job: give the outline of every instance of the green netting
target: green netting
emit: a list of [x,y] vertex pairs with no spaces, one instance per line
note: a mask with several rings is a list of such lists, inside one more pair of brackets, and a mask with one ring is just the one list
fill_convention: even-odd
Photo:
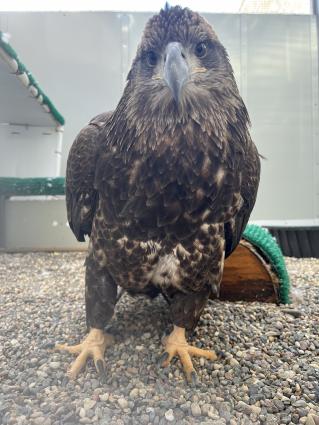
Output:
[[262,252],[268,259],[273,269],[277,275],[279,279],[279,293],[280,303],[287,304],[291,303],[290,296],[290,281],[288,273],[286,267],[283,255],[279,246],[276,241],[267,229],[261,227],[256,225],[247,225],[243,235],[243,238],[259,248]]
[[29,79],[29,86],[34,86],[37,90],[37,98],[41,95],[43,99],[42,103],[47,106],[50,110],[50,112],[56,121],[61,125],[65,125],[65,119],[56,108],[48,96],[44,93],[34,77],[31,73],[26,67],[20,60],[16,52],[6,40],[4,35],[2,31],[0,31],[0,46],[11,58],[16,60],[18,67],[18,73],[23,74],[21,73],[26,73]]
[[64,177],[50,178],[18,178],[0,177],[0,195],[5,197],[14,196],[27,196],[50,195],[65,195],[65,181]]

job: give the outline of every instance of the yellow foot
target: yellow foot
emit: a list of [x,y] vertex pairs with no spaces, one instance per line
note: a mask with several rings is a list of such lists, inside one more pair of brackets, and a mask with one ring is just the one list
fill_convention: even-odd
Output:
[[82,343],[73,346],[69,346],[65,344],[57,344],[55,347],[56,350],[64,350],[78,355],[76,359],[68,371],[67,374],[70,379],[75,379],[80,371],[85,365],[88,357],[92,357],[97,371],[101,379],[106,379],[105,368],[104,354],[106,347],[111,346],[114,340],[112,336],[108,334],[103,333],[101,329],[92,328],[87,336]]
[[165,351],[160,358],[159,362],[161,363],[163,367],[167,367],[171,361],[174,356],[178,355],[181,361],[187,380],[192,383],[196,383],[197,379],[197,376],[191,360],[191,355],[200,357],[204,357],[210,360],[217,360],[217,355],[212,351],[205,350],[191,346],[187,342],[185,336],[185,329],[174,325],[174,329],[170,335],[163,340],[165,347]]

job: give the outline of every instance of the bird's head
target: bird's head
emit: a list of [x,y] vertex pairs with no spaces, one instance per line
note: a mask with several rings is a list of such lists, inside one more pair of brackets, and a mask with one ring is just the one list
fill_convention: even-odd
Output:
[[231,66],[225,49],[218,39],[212,28],[205,19],[198,14],[186,8],[166,6],[160,13],[152,17],[147,23],[139,47],[128,76],[128,80],[124,95],[129,106],[132,117],[135,113],[141,117],[147,117],[161,126],[168,122],[175,123],[184,123],[190,116],[199,123],[209,117],[211,119],[212,113],[217,116],[219,107],[227,107],[227,95],[229,99],[233,93],[238,93]]

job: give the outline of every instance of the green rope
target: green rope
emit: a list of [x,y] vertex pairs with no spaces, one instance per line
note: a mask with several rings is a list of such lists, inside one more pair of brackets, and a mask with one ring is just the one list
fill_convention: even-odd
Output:
[[11,196],[27,196],[50,195],[65,195],[65,181],[64,177],[50,178],[20,178],[0,177],[0,196],[10,197]]
[[242,237],[259,248],[262,252],[268,259],[272,267],[276,273],[279,278],[279,293],[280,303],[287,304],[291,303],[290,296],[290,281],[288,273],[286,267],[283,255],[279,246],[276,242],[275,238],[270,234],[268,230],[259,226],[250,224],[252,225],[247,225]]
[[16,52],[6,40],[4,33],[0,30],[0,48],[2,48],[8,56],[17,61],[18,69],[17,73],[21,74],[26,73],[29,79],[29,86],[34,86],[37,90],[37,94],[36,99],[41,95],[43,99],[42,103],[48,107],[52,115],[57,122],[61,125],[65,125],[65,119],[56,108],[52,102],[49,98],[42,90],[32,74],[20,60]]

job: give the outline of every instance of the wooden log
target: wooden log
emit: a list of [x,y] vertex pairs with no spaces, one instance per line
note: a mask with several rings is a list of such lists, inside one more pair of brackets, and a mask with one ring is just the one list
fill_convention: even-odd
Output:
[[241,300],[246,301],[254,301],[279,303],[279,279],[272,269],[268,259],[264,257],[260,251],[249,242],[242,239],[239,245],[229,257],[225,260],[224,271],[220,289],[220,300],[237,301]]

